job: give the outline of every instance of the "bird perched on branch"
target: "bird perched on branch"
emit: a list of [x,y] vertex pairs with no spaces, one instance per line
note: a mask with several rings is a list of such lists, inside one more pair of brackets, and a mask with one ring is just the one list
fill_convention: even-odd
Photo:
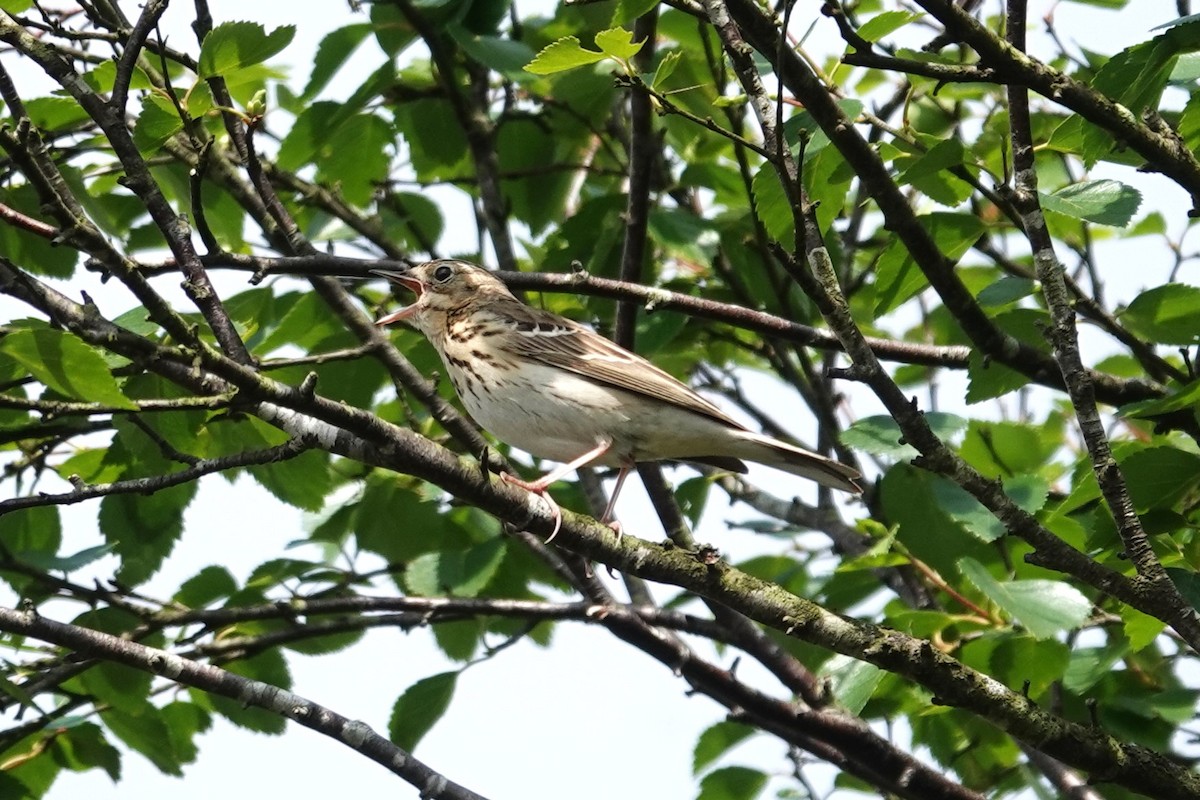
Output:
[[637,462],[671,460],[695,462],[743,473],[747,471],[743,459],[767,465],[848,492],[860,492],[858,472],[847,465],[750,430],[666,372],[576,322],[520,302],[497,277],[481,267],[459,260],[436,260],[402,272],[373,271],[417,294],[414,303],[377,320],[377,326],[405,321],[419,330],[435,347],[460,398],[473,419],[501,441],[537,456],[563,463],[536,481],[525,481],[503,472],[502,479],[545,498],[556,520],[551,540],[561,526],[561,511],[546,489],[574,469],[593,463],[619,468],[616,486],[601,521],[608,522],[627,473]]

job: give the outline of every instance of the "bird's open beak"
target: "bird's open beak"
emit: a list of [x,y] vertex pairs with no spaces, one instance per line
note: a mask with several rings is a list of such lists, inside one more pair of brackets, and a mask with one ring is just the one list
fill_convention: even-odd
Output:
[[381,276],[414,292],[418,298],[413,303],[375,321],[376,326],[383,326],[402,321],[416,312],[419,300],[424,291],[421,281],[403,272],[384,270],[371,270],[372,273]]

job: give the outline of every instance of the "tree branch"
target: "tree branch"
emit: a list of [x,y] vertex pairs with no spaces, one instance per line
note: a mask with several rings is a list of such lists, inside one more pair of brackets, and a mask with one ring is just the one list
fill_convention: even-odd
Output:
[[104,633],[50,620],[33,612],[0,607],[0,630],[13,634],[27,636],[68,648],[86,656],[110,661],[166,678],[177,683],[236,700],[247,706],[255,706],[303,725],[347,746],[379,764],[420,790],[423,796],[440,800],[486,800],[482,796],[451,781],[374,731],[363,722],[352,720],[289,691],[208,665],[182,658],[170,652],[149,647]]

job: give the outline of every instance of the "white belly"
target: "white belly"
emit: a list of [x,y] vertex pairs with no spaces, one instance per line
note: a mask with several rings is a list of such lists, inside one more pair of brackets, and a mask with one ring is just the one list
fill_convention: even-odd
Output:
[[613,387],[596,383],[561,369],[540,365],[525,365],[519,374],[505,363],[473,361],[478,376],[473,380],[454,367],[451,359],[445,359],[448,370],[455,378],[456,388],[468,412],[476,422],[501,441],[536,456],[562,462],[571,461],[603,442],[612,441],[612,449],[594,463],[609,466],[627,465],[637,461],[680,459],[723,453],[720,443],[729,436],[729,429],[722,423]]

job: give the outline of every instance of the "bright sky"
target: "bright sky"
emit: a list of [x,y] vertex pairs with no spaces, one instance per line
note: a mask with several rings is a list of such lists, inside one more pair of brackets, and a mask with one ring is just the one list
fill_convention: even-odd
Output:
[[[615,797],[674,798],[691,796],[691,751],[700,730],[724,717],[722,709],[707,698],[686,696],[687,685],[662,666],[598,629],[564,622],[548,650],[523,642],[464,673],[450,711],[418,747],[415,755],[450,778],[492,798],[600,800]],[[123,784],[114,787],[101,772],[62,775],[48,796],[53,800],[85,796],[93,800],[162,796],[185,800],[267,792],[276,796],[302,798],[323,796],[416,797],[416,791],[344,746],[293,724],[282,737],[268,737],[235,728],[218,717],[212,732],[200,739],[201,755],[182,781],[162,775],[139,755],[125,755]],[[282,553],[287,543],[304,537],[304,519],[246,479],[234,485],[210,476],[188,511],[185,538],[148,591],[165,595],[206,564],[222,563],[243,578],[257,564]],[[417,680],[452,668],[424,630],[405,636],[393,631],[373,631],[358,645],[341,654],[311,658],[290,654],[295,692],[386,733],[387,717],[396,696]],[[1109,53],[1150,36],[1149,28],[1174,17],[1174,2],[1155,0],[1118,15],[1065,2],[1056,6],[1059,31]],[[308,24],[313,12],[298,20],[297,2],[209,0],[216,22],[250,18],[271,28],[296,22],[298,36],[281,60],[311,54],[324,32],[366,17],[352,14],[344,3],[321,3],[322,30]],[[742,508],[732,509],[717,496],[700,535],[737,561],[763,549],[751,534],[726,531],[724,520],[754,518]],[[739,747],[729,761],[775,771],[787,768],[784,745],[764,735]],[[96,543],[95,503],[63,509],[68,552]],[[640,520],[654,519],[639,484],[630,480],[619,511],[630,532],[656,539],[661,534]],[[170,7],[164,21],[172,46],[195,50],[189,29],[191,3]],[[817,4],[804,2],[796,9],[794,24],[802,32],[815,17],[819,25],[809,41],[836,41],[836,31],[817,11]],[[346,95],[354,88],[349,77],[372,70],[381,56],[369,43],[337,83]],[[764,468],[751,479],[784,496],[809,489]],[[103,303],[106,296],[122,310],[130,303],[87,275],[70,283],[72,294],[85,288]],[[1182,210],[1169,220],[1173,230],[1181,229],[1186,201],[1160,195],[1149,199],[1162,207]],[[218,275],[219,285],[232,292],[245,288],[244,276]],[[872,397],[855,402],[859,417],[878,412]],[[787,401],[764,378],[746,377],[781,402]],[[303,87],[307,64],[294,66],[290,86]],[[827,788],[831,771],[813,771],[819,788]],[[6,56],[20,86],[25,72]],[[1118,254],[1105,262],[1118,271],[1124,256]],[[0,306],[0,318],[12,313],[12,304]],[[121,3],[131,15],[138,12],[134,2]],[[743,662],[741,675],[750,677],[752,666]],[[1035,14],[1051,4],[1035,1]],[[517,0],[524,13],[533,5]],[[999,4],[985,4],[991,14]]]

